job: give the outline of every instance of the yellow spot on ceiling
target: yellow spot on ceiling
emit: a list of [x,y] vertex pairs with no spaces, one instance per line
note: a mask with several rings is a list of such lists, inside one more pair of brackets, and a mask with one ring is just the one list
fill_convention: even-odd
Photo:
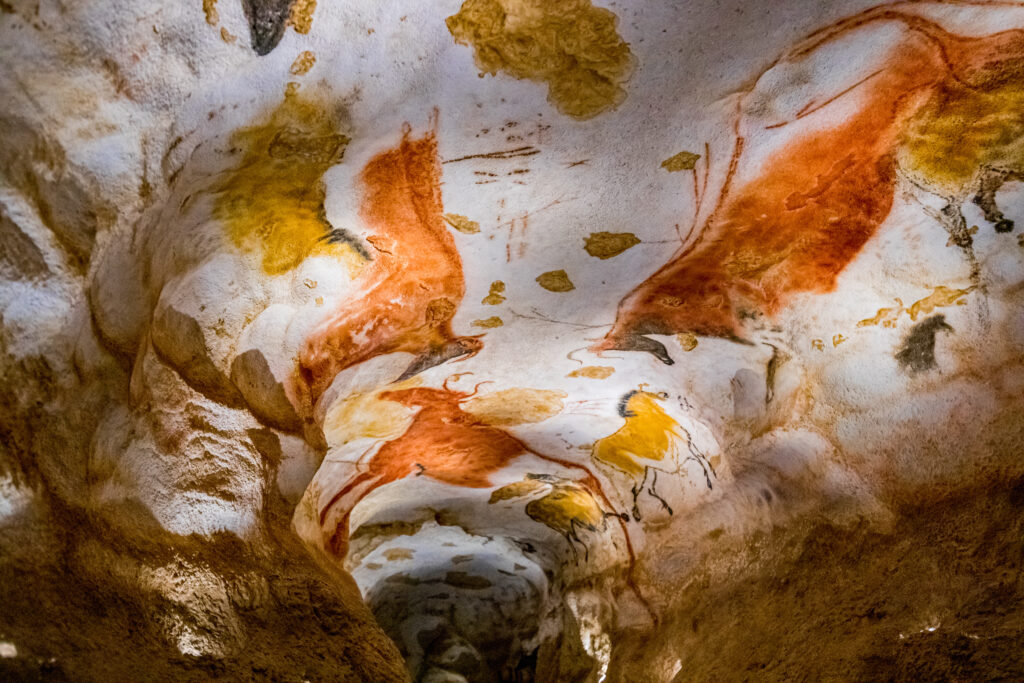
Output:
[[219,15],[216,6],[217,0],[203,0],[202,6],[206,21],[209,25],[214,26],[219,22]]
[[585,366],[568,373],[567,377],[576,378],[606,379],[614,373],[614,368],[609,366]]
[[905,309],[901,299],[896,298],[897,307],[893,308],[888,307],[879,309],[874,317],[862,320],[857,323],[857,328],[880,325],[888,328],[895,327],[899,317]]
[[624,85],[631,75],[635,62],[628,45],[616,32],[617,16],[609,10],[593,6],[589,0],[465,0],[458,13],[446,19],[448,28],[457,43],[473,46],[476,66],[483,72],[493,75],[500,70],[517,78],[545,82],[548,86],[548,99],[561,113],[580,119],[587,119],[619,105],[626,97]]
[[661,167],[670,172],[675,172],[694,169],[697,161],[700,159],[700,155],[687,151],[683,151],[665,160],[661,163]]
[[967,303],[961,299],[975,289],[973,285],[963,289],[956,289],[944,286],[935,287],[930,295],[912,303],[909,308],[905,308],[901,299],[896,298],[897,308],[880,308],[873,318],[862,320],[857,323],[857,328],[879,325],[890,328],[895,327],[902,313],[907,312],[912,321],[916,321],[919,316],[929,314],[937,308],[955,305],[963,305]]
[[288,24],[292,26],[297,33],[302,34],[308,34],[311,28],[314,12],[317,4],[316,0],[293,0],[290,11]]
[[315,64],[316,58],[313,52],[307,50],[300,53],[293,62],[290,68],[290,74],[298,76],[307,74]]
[[929,314],[939,307],[944,307],[952,305],[963,305],[967,303],[961,299],[976,288],[973,285],[963,289],[954,289],[944,286],[936,287],[931,295],[913,303],[907,311],[912,321],[916,321],[918,316]]
[[506,300],[506,297],[502,295],[506,288],[504,281],[495,281],[490,286],[488,295],[482,299],[482,303],[489,305],[496,305],[500,304]]
[[471,325],[475,327],[484,328],[495,328],[503,326],[503,320],[497,316],[492,316],[485,319],[479,319],[472,321]]
[[567,393],[560,391],[516,387],[491,393],[471,399],[463,404],[463,410],[471,414],[487,424],[504,426],[537,423],[553,417],[562,411]]
[[242,150],[242,159],[213,189],[215,196],[213,215],[224,223],[228,237],[237,248],[258,256],[265,274],[276,275],[288,272],[310,256],[331,256],[346,265],[352,274],[366,259],[355,248],[338,237],[324,215],[325,187],[321,178],[326,170],[341,161],[349,138],[337,131],[338,123],[321,105],[290,95],[262,123],[237,131],[230,140],[233,146]]
[[567,292],[575,289],[565,270],[547,271],[536,278],[536,280],[541,287],[553,292]]
[[443,216],[444,220],[453,228],[458,231],[465,234],[475,234],[480,232],[479,223],[473,221],[462,215],[450,213]]
[[825,347],[822,339],[812,339],[811,344],[812,348],[819,351],[823,351]]
[[694,350],[698,345],[698,338],[693,332],[686,332],[675,335],[682,349],[688,352]]
[[221,26],[220,32],[220,36],[223,41],[228,44],[232,44],[236,42],[237,37],[232,34],[225,28]]
[[835,334],[832,338],[832,343],[834,347],[836,347],[848,339],[842,334]]
[[642,242],[632,233],[595,232],[585,238],[585,250],[591,256],[601,259],[608,259],[620,254]]

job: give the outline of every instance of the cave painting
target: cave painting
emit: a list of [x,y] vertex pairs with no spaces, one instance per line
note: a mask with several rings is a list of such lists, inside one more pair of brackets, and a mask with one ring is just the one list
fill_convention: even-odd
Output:
[[[381,392],[378,399],[417,410],[411,421],[400,436],[386,441],[360,465],[360,471],[341,487],[320,510],[320,524],[324,529],[329,517],[336,520],[330,544],[335,555],[344,556],[348,538],[348,515],[358,502],[376,488],[410,476],[424,476],[453,486],[482,489],[493,487],[492,476],[520,457],[530,455],[563,468],[581,472],[581,483],[600,497],[607,507],[611,508],[599,481],[586,467],[568,460],[542,454],[497,425],[513,423],[510,415],[498,413],[488,418],[467,411],[462,404],[472,399],[476,392],[461,392],[447,388],[410,387]],[[545,416],[535,405],[526,409],[525,422],[543,420]],[[337,504],[343,499],[345,503],[339,514]],[[366,409],[373,411],[377,407],[371,404]]]
[[326,191],[322,176],[330,167],[341,162],[350,139],[338,130],[339,125],[319,102],[291,94],[260,124],[237,131],[231,138],[231,143],[244,151],[239,164],[228,172],[214,187],[215,197],[213,215],[224,222],[230,241],[234,246],[259,258],[262,270],[268,275],[281,275],[293,269],[310,256],[330,256],[340,261],[355,276],[370,257],[364,246],[343,230],[335,228],[325,219],[323,203]]
[[[696,448],[688,431],[658,404],[668,397],[664,394],[656,394],[642,390],[629,391],[619,402],[618,413],[624,420],[624,424],[612,434],[598,440],[593,446],[592,457],[596,463],[626,475],[632,482],[633,518],[640,522],[639,497],[645,491],[659,502],[669,514],[674,513],[668,503],[656,490],[658,472],[665,474],[678,474],[683,462],[693,460],[702,468],[708,490],[712,488],[713,468],[705,455]],[[680,440],[685,440],[688,453],[680,462],[678,451]]]
[[577,482],[546,474],[530,473],[523,480],[496,489],[491,495],[488,503],[493,504],[506,500],[531,497],[524,510],[531,519],[546,526],[564,536],[575,559],[580,560],[575,544],[580,544],[584,550],[584,561],[589,560],[589,547],[580,535],[581,531],[597,532],[606,529],[608,516],[616,514],[604,510],[589,490]]
[[[645,335],[689,333],[746,341],[749,337],[750,319],[771,318],[798,293],[830,293],[840,274],[879,230],[892,208],[896,184],[901,178],[947,202],[935,216],[971,264],[971,279],[978,279],[971,238],[960,207],[971,198],[998,232],[1008,232],[1013,226],[996,205],[993,193],[1005,182],[1019,177],[1024,164],[1024,123],[1019,114],[1024,104],[1024,30],[1014,29],[979,37],[958,36],[921,16],[879,7],[815,33],[762,74],[762,79],[812,60],[819,50],[871,24],[888,23],[900,28],[903,36],[881,65],[841,92],[809,103],[791,118],[759,127],[746,112],[758,84],[740,98],[734,150],[719,199],[695,238],[620,302],[614,327],[592,349],[648,351],[667,364],[674,362],[661,343]],[[854,109],[840,121],[802,132],[756,164],[761,172],[744,183],[735,180],[747,172],[745,143],[754,132],[763,137],[813,119],[814,113],[854,97]]]
[[440,191],[440,171],[435,134],[431,132],[415,140],[407,127],[398,146],[377,155],[367,163],[359,178],[364,189],[360,215],[372,232],[366,239],[372,251],[371,259],[359,277],[362,294],[345,302],[312,333],[299,353],[300,387],[308,411],[339,372],[378,355],[404,351],[415,356],[405,375],[409,376],[450,359],[475,353],[482,347],[479,336],[455,336],[451,321],[466,290],[461,259],[445,223]]
[[[211,671],[232,679],[285,678],[302,669],[310,680],[392,680],[371,651],[405,657],[413,680],[569,680],[727,680],[746,670],[786,679],[851,677],[850,662],[903,662],[863,638],[906,650],[925,637],[962,648],[1018,647],[999,623],[967,624],[1003,598],[1014,514],[1024,507],[1022,323],[1024,124],[1024,2],[898,2],[838,20],[845,3],[755,2],[725,20],[715,0],[673,3],[591,0],[458,0],[443,10],[424,2],[319,4],[312,0],[194,1],[191,12],[161,12],[154,0],[125,0],[112,15],[95,3],[52,3],[44,18],[0,2],[0,35],[10,40],[26,78],[0,79],[0,118],[10,132],[0,150],[0,372],[8,389],[0,421],[0,603],[7,618],[26,615],[23,578],[58,589],[43,603],[82,612],[0,632],[0,672],[14,639],[27,651],[13,665],[106,658],[108,640],[93,633],[97,602],[66,601],[67,586],[97,587],[116,637],[133,629],[186,679]],[[837,598],[835,568],[860,580],[887,569],[823,621],[815,610]],[[803,648],[846,652],[829,676]],[[104,660],[94,671],[63,670],[71,680],[116,679]],[[903,600],[934,566],[950,576]],[[793,46],[791,19],[822,28]],[[990,525],[946,534],[950,516]],[[50,626],[62,650],[34,650]],[[345,651],[371,664],[346,670]],[[405,123],[433,110],[423,131]],[[19,552],[52,554],[37,565]],[[925,613],[943,630],[918,628]],[[958,548],[928,555],[950,537]]]

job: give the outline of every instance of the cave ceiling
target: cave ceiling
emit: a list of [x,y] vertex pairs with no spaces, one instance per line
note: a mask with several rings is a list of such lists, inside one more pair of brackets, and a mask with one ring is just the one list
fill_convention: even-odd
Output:
[[1024,680],[1024,229],[1024,2],[984,2],[526,0],[193,0],[185,1],[0,0],[0,678],[15,680],[548,681],[860,680]]

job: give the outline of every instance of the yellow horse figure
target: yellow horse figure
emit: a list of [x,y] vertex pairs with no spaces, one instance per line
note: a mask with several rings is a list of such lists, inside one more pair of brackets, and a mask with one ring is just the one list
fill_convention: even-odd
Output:
[[[682,462],[693,460],[701,466],[708,488],[712,488],[712,476],[717,476],[707,457],[696,448],[689,432],[661,407],[660,402],[667,398],[667,394],[647,392],[642,389],[627,392],[619,401],[618,412],[625,423],[614,433],[597,441],[593,447],[592,458],[599,463],[623,473],[633,480],[633,518],[641,520],[638,504],[639,495],[646,489],[672,515],[672,507],[656,492],[657,472],[677,473]],[[679,457],[679,441],[686,440],[687,454],[680,463]],[[667,459],[675,465],[674,470],[658,467]],[[649,475],[652,482],[647,486]]]

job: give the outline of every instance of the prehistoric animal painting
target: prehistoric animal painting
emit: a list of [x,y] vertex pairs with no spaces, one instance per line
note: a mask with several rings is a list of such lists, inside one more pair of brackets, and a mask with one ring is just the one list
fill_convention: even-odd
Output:
[[[1004,182],[1020,179],[1024,164],[1024,30],[1014,29],[977,37],[959,36],[908,10],[907,3],[900,8],[878,7],[819,31],[774,63],[739,100],[734,151],[717,202],[694,238],[620,302],[614,327],[592,349],[648,351],[667,364],[674,362],[661,343],[645,335],[690,333],[746,341],[751,319],[771,318],[797,294],[832,292],[839,275],[878,231],[890,213],[898,180],[943,200],[946,205],[933,216],[948,233],[949,241],[963,251],[976,282],[978,271],[961,205],[973,199],[998,233],[1014,229],[995,202],[995,193]],[[762,122],[753,115],[761,81],[775,82],[811,65],[818,52],[857,32],[883,26],[901,35],[880,67],[840,93],[817,93],[791,120]],[[778,134],[786,141],[748,161],[750,147]],[[816,112],[834,104],[849,113],[832,119],[812,118]],[[807,131],[792,129],[804,122]]]
[[294,269],[310,256],[329,256],[341,262],[354,277],[369,259],[364,245],[345,232],[332,226],[325,216],[324,203],[326,191],[322,176],[328,169],[342,161],[349,137],[340,132],[338,123],[328,112],[330,108],[313,99],[289,94],[270,114],[266,120],[235,132],[231,137],[232,145],[243,151],[240,162],[214,184],[214,216],[224,222],[231,245],[259,257],[261,270],[268,276],[282,275]]
[[320,522],[323,527],[338,502],[345,500],[344,510],[338,519],[331,543],[332,552],[344,557],[348,535],[348,515],[358,502],[376,488],[410,476],[425,476],[453,486],[479,489],[494,486],[490,477],[518,458],[528,454],[565,468],[582,472],[580,484],[597,495],[608,509],[612,507],[596,477],[583,465],[540,453],[498,426],[465,410],[463,404],[476,394],[443,388],[416,387],[381,392],[380,399],[418,410],[400,437],[385,442],[364,462],[359,463],[361,471],[349,480],[321,509]]
[[588,488],[578,482],[546,474],[530,473],[523,480],[495,489],[488,502],[493,504],[501,501],[525,497],[531,497],[525,508],[525,512],[531,519],[548,527],[565,537],[576,562],[580,559],[575,544],[580,544],[584,551],[584,561],[589,561],[589,547],[579,535],[580,531],[598,532],[607,529],[607,516],[619,516],[614,513],[605,511]]
[[415,140],[407,126],[397,147],[373,156],[359,176],[364,189],[360,216],[373,233],[365,239],[371,248],[371,259],[359,276],[360,295],[350,297],[309,336],[299,354],[299,391],[308,410],[340,371],[374,357],[403,350],[416,356],[404,376],[409,376],[450,359],[475,354],[481,347],[479,336],[455,336],[451,321],[465,293],[462,261],[444,221],[440,189],[440,166],[434,132]]
[[[640,522],[639,497],[645,492],[658,501],[669,514],[674,514],[668,502],[656,491],[658,473],[678,474],[683,463],[694,460],[702,469],[708,489],[713,488],[712,478],[716,474],[705,456],[696,448],[689,432],[659,405],[668,396],[635,389],[625,394],[619,402],[618,412],[625,422],[617,431],[597,441],[592,449],[592,458],[596,463],[626,475],[632,481],[633,517]],[[687,452],[680,458],[679,448],[684,441]]]

